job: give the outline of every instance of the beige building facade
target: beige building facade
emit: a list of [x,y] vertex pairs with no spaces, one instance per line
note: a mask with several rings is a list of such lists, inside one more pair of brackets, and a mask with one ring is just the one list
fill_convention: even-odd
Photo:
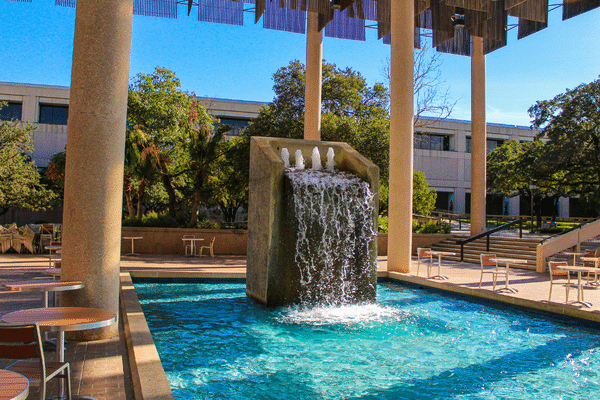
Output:
[[[471,125],[469,121],[451,120],[437,121],[422,117],[415,128],[414,141],[414,169],[425,173],[428,182],[438,193],[437,209],[458,213],[470,213],[471,169]],[[67,139],[67,127],[69,96],[69,88],[60,86],[0,82],[0,101],[8,102],[10,106],[0,111],[0,118],[14,117],[23,121],[31,122],[37,128],[34,132],[34,150],[32,156],[38,167],[45,167],[53,155],[65,150]],[[221,123],[233,126],[232,135],[237,135],[252,119],[256,118],[263,103],[257,102],[201,97],[199,99],[212,115],[219,118]],[[487,152],[508,140],[532,141],[537,132],[527,127],[487,123]],[[528,215],[518,196],[506,199],[488,195],[487,214]],[[569,216],[569,199],[559,199],[558,216],[563,217]]]

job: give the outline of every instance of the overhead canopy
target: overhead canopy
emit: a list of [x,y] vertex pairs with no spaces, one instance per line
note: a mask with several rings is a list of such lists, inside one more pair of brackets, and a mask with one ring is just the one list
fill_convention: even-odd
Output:
[[[324,29],[324,36],[356,40],[365,40],[365,27],[377,27],[378,37],[388,43],[391,29],[390,16],[391,0],[181,0],[134,0],[134,14],[166,18],[177,18],[179,10],[186,10],[189,15],[196,6],[199,21],[239,25],[243,25],[243,12],[254,12],[256,24],[262,18],[264,28],[299,33],[306,33],[306,11],[319,13],[319,30]],[[432,46],[441,52],[470,56],[471,36],[484,38],[484,54],[507,45],[508,17],[516,17],[517,37],[521,39],[547,27],[547,19],[549,8],[548,0],[414,0],[415,18],[415,48],[421,47],[421,39],[425,33],[432,37]],[[600,6],[600,0],[563,0],[563,21]],[[77,0],[55,0],[57,6],[75,7]],[[30,2],[32,0],[12,0]]]

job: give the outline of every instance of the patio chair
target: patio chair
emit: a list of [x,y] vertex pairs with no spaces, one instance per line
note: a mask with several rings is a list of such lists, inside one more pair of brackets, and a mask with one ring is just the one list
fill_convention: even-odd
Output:
[[212,257],[214,257],[214,253],[213,248],[216,237],[213,237],[211,240],[209,245],[207,246],[201,246],[199,249],[199,255],[203,255],[202,254],[203,249],[208,249],[211,256]]
[[566,261],[549,261],[548,264],[550,276],[550,280],[549,301],[551,301],[552,287],[556,284],[564,284],[564,281],[559,281],[558,278],[567,277],[566,292],[566,303],[569,299],[569,290],[571,285],[570,278],[570,272],[568,271],[558,269],[559,266],[566,266],[568,265]]
[[417,276],[419,275],[419,271],[421,263],[427,264],[427,277],[431,276],[430,275],[430,270],[433,264],[433,256],[430,254],[431,248],[417,248]]
[[480,264],[481,268],[480,281],[479,288],[481,288],[484,274],[492,274],[493,278],[493,290],[495,290],[498,274],[506,274],[505,269],[499,269],[496,262],[491,260],[497,257],[492,253],[481,253],[480,256]]
[[29,226],[25,225],[22,229],[22,235],[13,235],[13,242],[12,246],[19,254],[24,246],[32,254],[36,253],[35,252],[34,242],[36,234],[31,230]]
[[[194,255],[194,242],[191,240],[187,241],[183,240],[184,246],[184,253],[185,255]],[[183,235],[183,239],[193,239],[195,238],[195,235]],[[188,253],[188,248],[189,250],[189,254]]]
[[[599,248],[593,249],[588,249],[584,250],[584,253],[582,257],[600,257],[600,246]],[[583,261],[583,266],[595,268],[599,267],[598,262],[594,261]],[[587,275],[587,284],[590,284],[590,280],[592,275],[592,273],[588,272]],[[594,277],[594,282],[598,282],[598,272],[594,272],[596,273],[593,273]]]
[[0,327],[0,359],[18,360],[4,369],[18,373],[26,377],[32,385],[40,386],[39,399],[44,400],[46,396],[47,382],[54,378],[64,379],[65,383],[67,398],[71,400],[71,388],[70,367],[68,362],[46,362],[45,360],[39,326],[36,324],[2,324]]
[[45,224],[41,225],[39,233],[40,233],[40,240],[42,249],[46,244],[44,243],[50,243],[54,238],[54,225],[52,224]]
[[3,234],[1,235],[0,236],[0,249],[2,253],[4,253],[10,249],[12,244],[12,235],[8,234]]

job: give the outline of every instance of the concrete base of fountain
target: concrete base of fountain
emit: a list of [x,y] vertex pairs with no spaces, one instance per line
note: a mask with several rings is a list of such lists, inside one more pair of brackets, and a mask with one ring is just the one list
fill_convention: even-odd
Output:
[[[284,162],[280,156],[282,148],[288,148],[290,155],[301,149],[303,158],[309,160],[315,146],[323,156],[331,147],[335,154],[335,166],[337,170],[351,172],[366,182],[374,196],[373,200],[374,206],[370,215],[375,231],[377,226],[379,168],[345,143],[297,140],[291,139],[253,137],[251,143],[249,215],[248,226],[248,245],[246,289],[248,297],[266,305],[275,306],[298,303],[304,298],[303,293],[311,289],[302,284],[303,277],[295,256],[297,245],[297,219],[290,201],[290,182],[286,183]],[[352,262],[356,264],[350,268],[361,269],[362,273],[348,272],[348,266],[344,266],[344,271],[332,271],[330,275],[356,277],[353,302],[374,301],[376,292],[376,265],[377,245],[376,240],[370,240],[364,249],[356,249],[356,253],[360,255]],[[369,265],[368,272],[364,272],[364,265]],[[331,290],[334,297],[337,289]]]

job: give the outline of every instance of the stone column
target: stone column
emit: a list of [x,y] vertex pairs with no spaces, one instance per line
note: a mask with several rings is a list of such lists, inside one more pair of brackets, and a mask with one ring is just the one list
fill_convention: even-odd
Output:
[[412,1],[398,0],[391,0],[391,30],[390,129],[389,201],[388,271],[409,272],[411,263],[412,231],[413,140],[413,52],[414,30],[414,5]]
[[306,38],[307,42],[306,53],[305,96],[304,140],[320,140],[321,118],[322,70],[322,32],[318,30],[318,13],[307,12],[307,33]]
[[479,37],[472,37],[471,76],[471,116],[472,120],[471,127],[471,140],[472,145],[471,150],[471,229],[470,234],[475,235],[486,231],[486,155],[487,157],[486,144],[487,139],[486,130],[486,114],[485,109],[486,105],[485,84],[485,56],[483,52],[483,39]]
[[[77,291],[65,292],[60,296],[63,306],[77,306],[107,309],[118,314],[119,306],[119,285],[124,154],[133,0],[77,0],[67,145],[63,227],[62,280],[84,280],[85,288]],[[70,339],[89,340],[112,337],[118,332],[118,323],[104,329],[69,333]]]

